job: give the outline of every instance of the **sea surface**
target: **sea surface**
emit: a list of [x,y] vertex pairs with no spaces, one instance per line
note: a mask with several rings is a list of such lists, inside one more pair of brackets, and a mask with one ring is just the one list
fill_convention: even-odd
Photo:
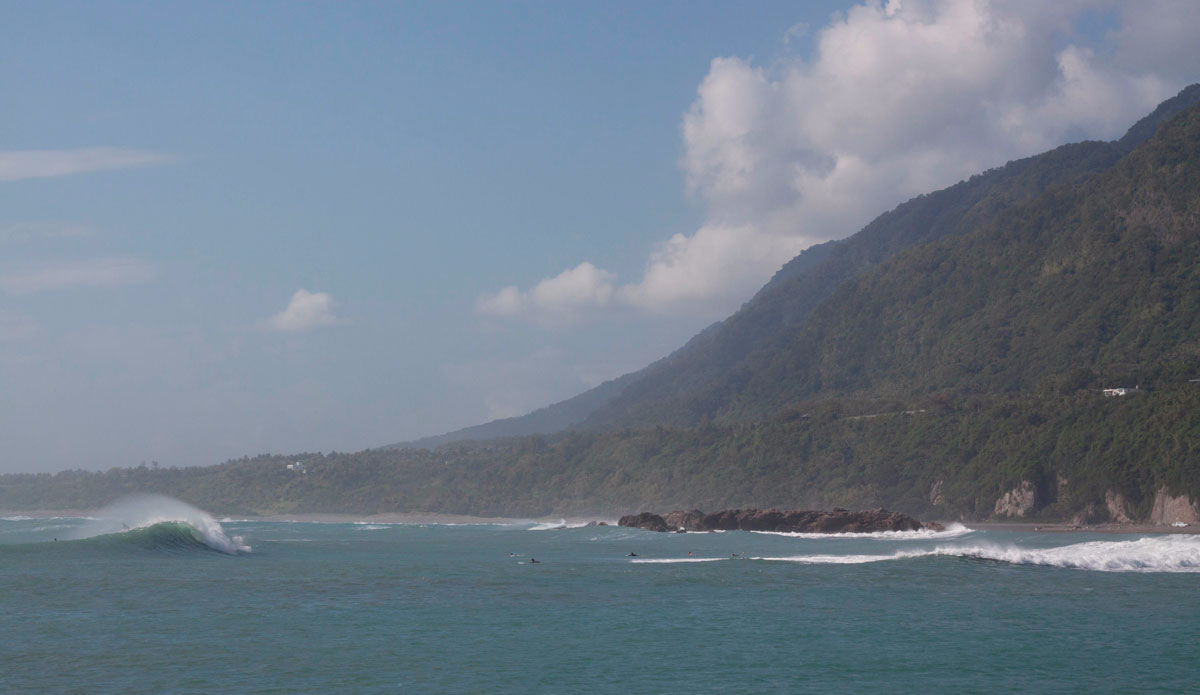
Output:
[[791,693],[1196,692],[1200,687],[1200,540],[1197,536],[1021,533],[952,527],[947,532],[824,536],[752,533],[664,534],[617,527],[585,527],[530,521],[473,525],[272,522],[220,519],[166,498],[141,498],[86,519],[9,517],[0,520],[0,693]]

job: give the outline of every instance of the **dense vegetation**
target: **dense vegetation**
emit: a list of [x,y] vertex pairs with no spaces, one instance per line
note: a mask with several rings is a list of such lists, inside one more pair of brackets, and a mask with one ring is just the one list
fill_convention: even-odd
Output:
[[[990,517],[1001,494],[1027,481],[1035,490],[1034,514],[1046,518],[1106,519],[1105,499],[1119,493],[1132,516],[1146,516],[1157,490],[1200,498],[1200,382],[1200,306],[1200,105],[1200,87],[1189,88],[1116,143],[1080,143],[1017,162],[897,207],[851,238],[811,249],[795,259],[734,316],[707,329],[674,354],[640,372],[532,416],[474,433],[526,432],[537,423],[575,428],[548,436],[445,444],[435,449],[380,449],[351,454],[266,456],[197,469],[137,469],[0,477],[0,509],[96,507],[130,491],[157,491],[228,513],[431,511],[502,515],[601,514],[680,507],[882,505],[926,517]],[[1104,398],[1101,387],[1142,386],[1130,397]],[[286,469],[295,460],[307,464],[306,474]]]
[[[1147,515],[1154,493],[1164,486],[1173,494],[1200,495],[1200,383],[1119,398],[1106,398],[1093,390],[969,398],[928,404],[925,409],[855,414],[859,410],[899,407],[887,402],[826,401],[806,416],[791,412],[751,426],[704,426],[682,430],[658,427],[609,433],[571,433],[552,440],[536,436],[498,444],[465,443],[436,449],[379,449],[350,454],[304,454],[247,458],[216,466],[186,469],[120,468],[104,472],[71,471],[55,474],[0,476],[0,509],[99,507],[128,492],[147,491],[171,495],[221,513],[348,512],[426,511],[517,516],[588,514],[609,516],[646,509],[719,508],[744,506],[893,508],[930,518],[989,517],[999,494],[1026,479],[1037,485],[1040,517],[1106,520],[1105,492],[1121,492],[1135,516]],[[306,465],[304,474],[285,468],[296,460]]]

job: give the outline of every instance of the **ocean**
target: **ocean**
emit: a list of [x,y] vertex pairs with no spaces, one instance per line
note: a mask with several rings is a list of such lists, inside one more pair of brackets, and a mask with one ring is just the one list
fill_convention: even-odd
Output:
[[488,524],[301,523],[222,519],[164,498],[142,498],[87,519],[8,516],[0,524],[0,693],[791,693],[1196,692],[1200,681],[1200,539],[1195,536],[982,531],[953,525],[947,531],[834,536],[751,533],[663,534],[633,529],[525,521]]

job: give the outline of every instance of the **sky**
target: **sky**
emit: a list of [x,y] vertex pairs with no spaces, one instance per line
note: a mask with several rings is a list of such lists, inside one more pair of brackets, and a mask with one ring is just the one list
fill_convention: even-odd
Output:
[[782,264],[811,244],[844,237],[900,202],[1009,161],[1079,139],[1112,139],[1200,75],[1200,4],[1189,0],[785,2],[689,2],[53,2],[0,4],[0,472],[111,468],[155,461],[168,466],[206,465],[257,453],[356,451],[523,413],[571,396],[664,356],[747,300]]

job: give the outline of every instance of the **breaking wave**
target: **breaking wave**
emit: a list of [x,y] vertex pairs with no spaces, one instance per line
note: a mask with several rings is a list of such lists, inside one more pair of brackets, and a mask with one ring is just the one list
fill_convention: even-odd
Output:
[[923,529],[915,531],[890,531],[863,533],[799,533],[764,531],[753,531],[752,533],[810,539],[865,539],[891,541],[904,540],[935,540],[955,538],[974,532],[974,530],[958,523],[951,523],[942,531]]
[[556,530],[580,528],[587,526],[588,522],[578,521],[573,521],[569,522],[565,519],[559,519],[558,521],[548,522],[537,522],[526,530],[537,531]]
[[999,562],[1016,565],[1041,566],[1106,572],[1177,573],[1200,573],[1200,537],[1178,536],[1148,537],[1130,541],[1095,541],[1050,548],[1030,548],[994,545],[942,546],[926,551],[906,551],[885,555],[806,555],[782,557],[757,557],[751,559],[809,564],[858,564],[926,557],[952,557]]
[[206,548],[232,555],[251,552],[251,547],[246,545],[242,537],[226,535],[219,522],[205,512],[173,498],[159,495],[134,495],[122,499],[98,513],[96,517],[65,536],[66,540],[80,540],[104,536],[115,542],[127,542],[144,547],[161,549]]
[[915,557],[930,556],[937,553],[919,552],[910,552],[888,555],[816,555],[773,557],[752,557],[748,559],[778,562],[791,562],[805,564],[860,564],[905,559]]
[[697,563],[723,561],[730,559],[721,557],[717,558],[706,558],[690,557],[688,558],[664,558],[644,559],[642,558],[630,560],[631,563],[640,564],[668,564],[691,563]]
[[1178,535],[1179,536],[1148,537],[1130,541],[1094,541],[1053,548],[1037,549],[1008,546],[938,547],[936,554],[997,561],[1013,564],[1037,565],[1110,572],[1200,572],[1200,537]]

